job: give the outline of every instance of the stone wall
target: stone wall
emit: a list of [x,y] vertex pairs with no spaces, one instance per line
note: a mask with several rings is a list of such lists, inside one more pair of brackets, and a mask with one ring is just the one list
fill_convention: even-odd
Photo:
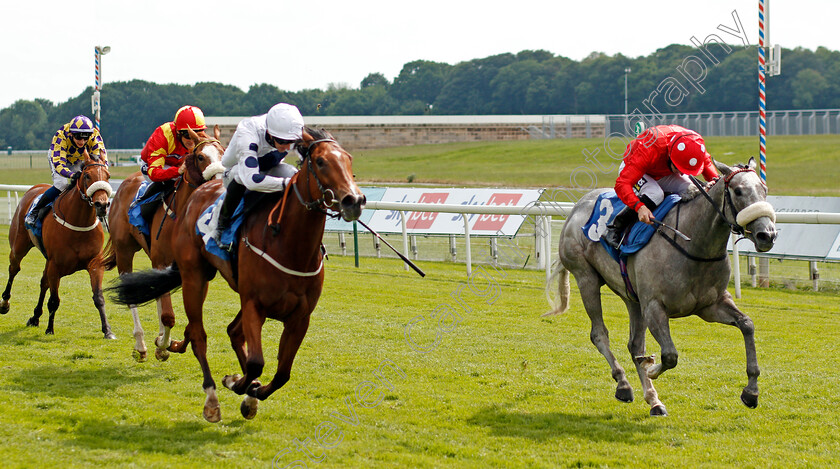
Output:
[[[380,148],[425,144],[483,141],[522,140],[541,138],[603,138],[605,134],[605,116],[556,116],[328,116],[304,117],[307,126],[329,130],[343,146],[350,151],[363,149]],[[221,141],[227,145],[241,117],[219,117],[207,116],[208,126],[219,124],[222,131]]]

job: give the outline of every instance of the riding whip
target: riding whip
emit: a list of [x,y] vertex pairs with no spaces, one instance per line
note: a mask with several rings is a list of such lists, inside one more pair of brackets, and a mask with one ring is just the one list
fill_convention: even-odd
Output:
[[422,277],[425,277],[425,273],[405,256],[401,253],[388,242],[380,235],[360,220],[355,220],[370,232],[378,238],[391,249],[408,265],[414,270]]
[[657,225],[668,229],[672,231],[686,241],[691,241],[691,238],[686,235],[675,228],[669,225],[659,221],[655,219],[651,219],[652,222]]

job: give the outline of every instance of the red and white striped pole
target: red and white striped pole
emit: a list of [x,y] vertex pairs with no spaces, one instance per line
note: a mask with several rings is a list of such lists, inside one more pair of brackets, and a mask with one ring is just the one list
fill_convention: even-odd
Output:
[[762,180],[766,182],[766,91],[765,87],[766,73],[765,47],[766,17],[765,0],[759,0],[759,35],[758,54],[759,96],[759,128],[760,146],[759,150],[760,154],[760,170],[759,174]]
[[98,131],[100,128],[100,122],[101,104],[100,100],[101,78],[101,57],[110,51],[110,46],[95,46],[95,89],[92,98],[92,112],[94,116],[94,126]]

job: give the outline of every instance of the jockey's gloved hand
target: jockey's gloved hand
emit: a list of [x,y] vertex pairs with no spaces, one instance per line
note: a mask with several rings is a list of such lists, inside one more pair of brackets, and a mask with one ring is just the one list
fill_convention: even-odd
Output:
[[81,175],[81,171],[76,171],[71,174],[70,179],[71,184],[75,184]]

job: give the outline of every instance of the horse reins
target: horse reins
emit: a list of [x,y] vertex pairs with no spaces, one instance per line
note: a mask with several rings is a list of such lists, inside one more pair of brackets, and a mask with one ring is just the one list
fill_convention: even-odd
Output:
[[[100,222],[98,217],[95,218],[95,222],[93,224],[86,227],[82,227],[76,226],[64,220],[63,211],[60,215],[60,202],[63,198],[64,194],[69,193],[69,190],[61,193],[53,205],[53,218],[61,225],[71,230],[79,232],[85,232],[93,230]],[[92,208],[93,204],[92,195],[88,196],[82,188],[81,174],[76,180],[75,189],[79,191],[81,200],[88,203]],[[90,167],[105,167],[107,173],[107,164],[100,163],[84,164],[81,170],[81,172]]]
[[[175,195],[184,181],[191,189],[196,189],[200,186],[189,180],[187,176],[189,173],[186,171],[180,175],[180,176],[176,182],[170,197],[172,204],[168,204],[165,197],[163,198],[161,202],[164,208],[165,215],[162,219],[156,234],[155,239],[159,239],[163,224],[168,217],[174,220],[177,216],[174,205],[175,199]],[[206,138],[197,143],[191,152],[192,155],[197,155],[201,146],[211,143],[218,143],[221,147],[221,143],[218,139],[212,138]],[[183,164],[187,164],[185,160]]]
[[[303,157],[307,160],[307,181],[309,181],[310,174],[315,179],[317,187],[321,193],[321,198],[306,202],[303,198],[298,186],[299,172],[294,174],[290,179],[288,186],[291,186],[299,202],[308,210],[317,210],[332,218],[336,218],[340,217],[340,213],[332,214],[325,209],[330,207],[336,203],[334,192],[330,189],[324,187],[317,174],[312,163],[311,154],[312,147],[318,143],[327,142],[336,143],[334,139],[324,138],[310,142]],[[277,206],[269,214],[269,226],[275,226],[279,224],[282,218],[285,209],[288,193],[288,189],[284,192],[279,214],[275,220],[274,216]],[[328,196],[330,199],[328,204],[327,202]]]
[[[744,239],[745,228],[737,223],[737,215],[729,191],[729,184],[733,177],[737,174],[745,172],[755,172],[752,168],[746,167],[738,167],[735,170],[723,178],[724,186],[724,193],[723,211],[718,207],[716,203],[707,192],[703,186],[695,176],[687,175],[690,179],[704,197],[711,205],[725,223],[729,225],[732,232],[742,237],[738,239]],[[702,258],[693,255],[677,243],[676,239],[668,236],[660,229],[656,231],[670,243],[673,247],[690,260],[701,262],[714,262],[724,260],[727,256],[726,251],[720,256],[709,258]],[[725,215],[727,204],[734,217],[735,223],[729,221]],[[676,217],[678,226],[681,204],[678,203]]]

